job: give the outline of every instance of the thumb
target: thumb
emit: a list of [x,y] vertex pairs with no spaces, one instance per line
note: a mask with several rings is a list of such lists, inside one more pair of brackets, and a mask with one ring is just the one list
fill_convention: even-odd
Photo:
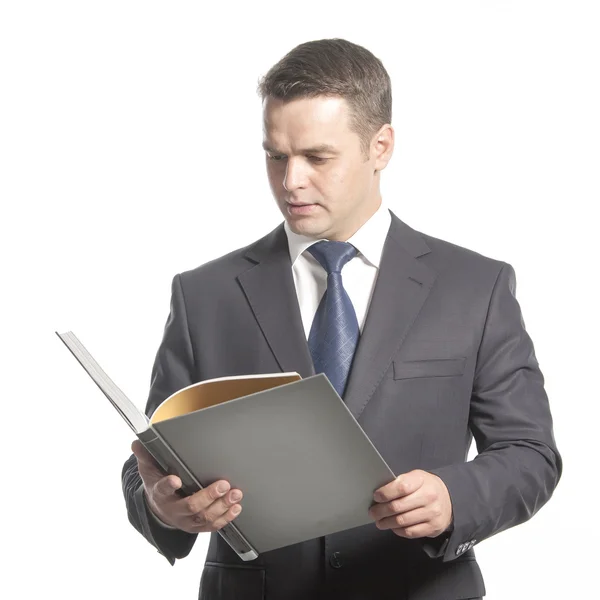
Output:
[[154,487],[154,493],[163,496],[170,496],[175,494],[176,490],[180,489],[182,485],[181,479],[175,475],[169,475],[158,480]]
[[163,477],[164,473],[154,458],[150,453],[139,440],[135,440],[131,445],[131,449],[137,460],[139,466],[143,466],[147,471],[150,467],[160,472]]
[[136,439],[131,443],[131,449],[133,453],[139,461],[150,462],[154,461],[153,457],[143,445],[140,440]]
[[415,470],[399,475],[396,479],[377,490],[374,495],[375,502],[388,502],[395,499],[409,495],[421,487],[424,480],[423,476],[424,472],[420,470]]
[[414,492],[420,488],[423,484],[425,480],[425,472],[421,470],[417,469],[403,474],[397,479],[398,483],[404,494],[409,494]]

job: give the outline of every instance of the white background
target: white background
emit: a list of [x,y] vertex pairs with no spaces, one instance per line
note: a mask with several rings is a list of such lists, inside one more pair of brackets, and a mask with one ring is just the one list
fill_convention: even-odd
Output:
[[120,469],[129,452],[132,434],[53,332],[73,330],[110,375],[141,408],[145,405],[153,359],[167,318],[172,276],[262,237],[282,220],[269,191],[261,146],[261,104],[255,91],[259,76],[295,45],[312,39],[342,37],[363,45],[381,58],[392,79],[397,147],[381,183],[387,205],[412,227],[512,264],[517,272],[517,294],[545,376],[565,471],[553,498],[530,522],[491,538],[476,547],[491,600],[592,597],[597,590],[596,557],[598,530],[597,461],[591,443],[598,429],[597,226],[593,218],[600,195],[599,11],[597,2],[509,1],[227,3],[112,1],[34,2],[7,0],[0,7],[0,139],[2,378],[2,542],[3,588],[16,598],[195,598],[208,537],[199,539],[191,555],[172,567],[128,524],[120,483]]

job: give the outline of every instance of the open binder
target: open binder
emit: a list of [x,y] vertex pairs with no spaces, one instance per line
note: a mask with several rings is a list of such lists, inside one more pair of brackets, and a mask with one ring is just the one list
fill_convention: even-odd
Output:
[[371,523],[368,510],[373,503],[373,491],[393,480],[395,476],[323,373],[302,380],[298,373],[249,374],[201,381],[177,391],[162,402],[149,418],[132,403],[107,375],[71,331],[58,336],[120,414],[166,474],[175,474],[182,479],[182,492],[188,496],[221,478],[243,491],[242,513],[218,532],[242,560],[248,561],[267,551]]

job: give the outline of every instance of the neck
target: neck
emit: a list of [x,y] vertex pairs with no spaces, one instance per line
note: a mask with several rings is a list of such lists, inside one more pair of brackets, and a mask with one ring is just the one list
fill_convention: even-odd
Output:
[[376,205],[369,208],[369,210],[353,219],[342,231],[330,235],[327,239],[334,241],[347,241],[379,210],[382,201],[379,195]]

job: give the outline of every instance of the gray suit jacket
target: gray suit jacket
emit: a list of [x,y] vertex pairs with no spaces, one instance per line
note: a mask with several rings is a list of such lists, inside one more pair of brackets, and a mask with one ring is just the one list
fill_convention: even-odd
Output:
[[[551,415],[541,373],[515,297],[515,272],[510,265],[412,230],[393,214],[378,277],[343,399],[395,474],[419,468],[437,474],[448,487],[453,507],[453,530],[435,539],[406,540],[372,524],[262,554],[249,564],[240,560],[218,534],[212,534],[201,580],[201,600],[379,599],[444,600],[472,598],[486,594],[472,547],[490,536],[527,520],[549,499],[560,477],[562,466],[553,436]],[[283,223],[256,243],[174,277],[170,312],[152,372],[152,382],[146,411],[149,416],[161,401],[180,388],[200,380],[229,375],[297,370],[304,378],[314,374],[295,291]],[[123,486],[130,522],[171,562],[190,553],[196,536],[162,527],[149,517],[134,456],[123,467]],[[473,461],[465,462],[473,436],[479,453]]]

